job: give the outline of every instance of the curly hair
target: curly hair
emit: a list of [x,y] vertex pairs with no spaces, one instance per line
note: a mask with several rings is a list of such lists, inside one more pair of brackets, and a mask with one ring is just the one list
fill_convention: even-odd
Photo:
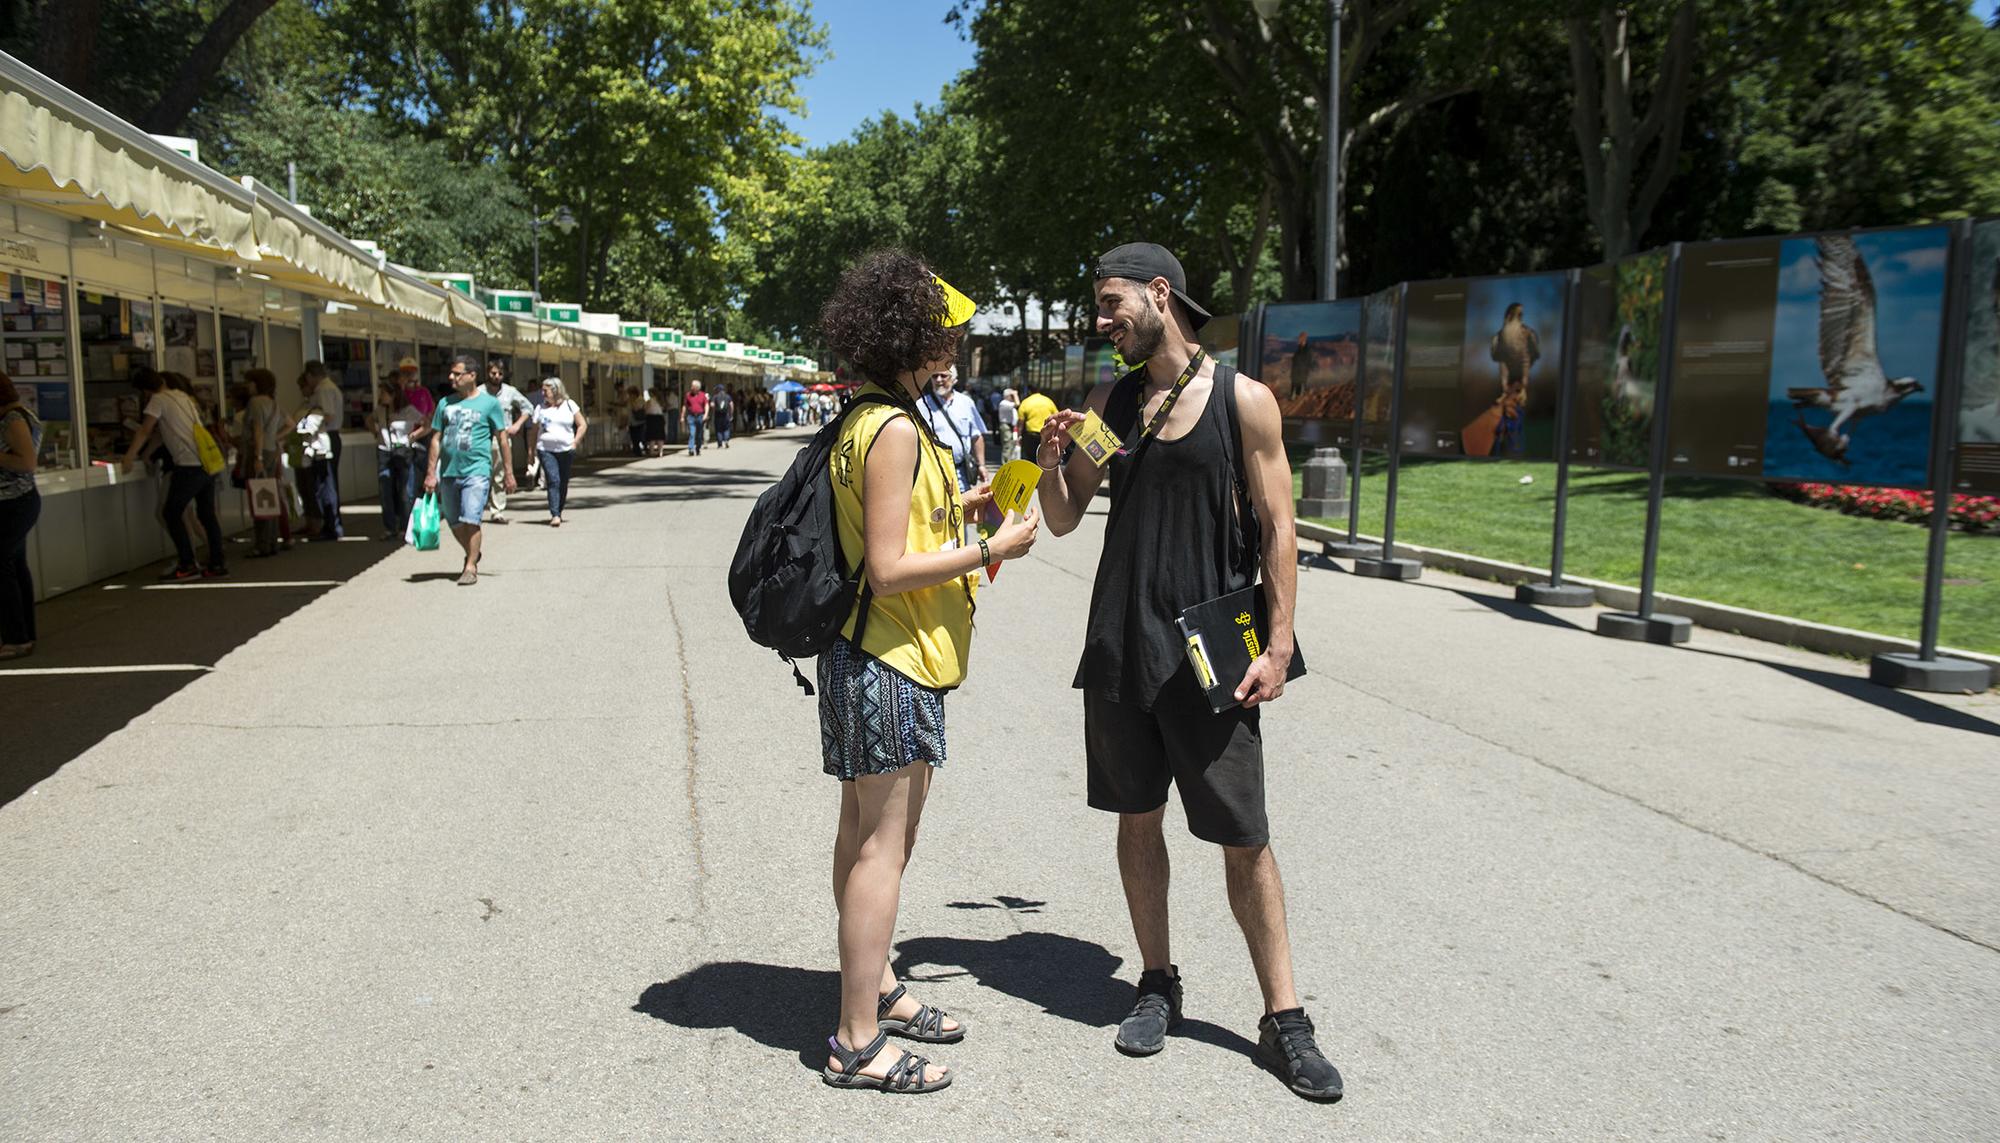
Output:
[[902,249],[873,250],[845,272],[821,312],[819,326],[828,346],[866,378],[893,388],[900,375],[921,370],[929,363],[952,355],[959,333],[943,325],[940,319],[946,310],[945,299],[931,269],[922,259]]

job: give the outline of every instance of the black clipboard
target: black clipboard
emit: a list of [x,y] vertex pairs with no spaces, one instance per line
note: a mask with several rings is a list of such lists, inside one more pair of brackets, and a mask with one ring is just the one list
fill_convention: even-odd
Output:
[[[1255,585],[1184,609],[1176,619],[1191,666],[1214,714],[1241,705],[1233,693],[1251,664],[1267,645],[1269,628],[1268,606],[1260,586]],[[1289,683],[1307,674],[1303,654],[1295,647],[1285,680]]]

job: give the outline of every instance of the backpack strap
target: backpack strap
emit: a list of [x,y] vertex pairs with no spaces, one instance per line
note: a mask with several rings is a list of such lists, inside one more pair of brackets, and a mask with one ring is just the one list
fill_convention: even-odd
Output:
[[1215,385],[1220,388],[1227,429],[1224,434],[1224,449],[1230,460],[1238,520],[1242,529],[1241,549],[1247,556],[1243,566],[1236,569],[1256,578],[1261,560],[1261,527],[1254,501],[1249,494],[1236,385],[1238,374],[1234,366],[1219,363],[1215,370]]
[[[851,643],[858,648],[862,645],[872,608],[873,596],[872,585],[865,573],[865,540],[862,560],[857,563],[854,575],[859,581],[859,613]],[[841,420],[863,403],[887,404],[913,422],[913,427],[918,427],[919,440],[913,477],[913,488],[922,471],[924,432],[910,412],[894,400],[878,394],[861,394],[854,398],[841,415]],[[875,441],[871,439],[868,452],[872,452]],[[881,430],[877,428],[877,440]]]

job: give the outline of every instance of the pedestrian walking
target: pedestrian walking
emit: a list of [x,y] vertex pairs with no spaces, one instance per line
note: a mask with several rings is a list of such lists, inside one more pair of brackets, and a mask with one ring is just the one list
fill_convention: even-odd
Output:
[[417,463],[411,432],[421,423],[422,415],[409,402],[402,387],[394,383],[378,385],[377,400],[368,419],[368,427],[376,438],[378,485],[385,541],[403,543],[414,501],[408,494],[412,485],[411,470]]
[[[172,460],[161,521],[176,549],[177,563],[159,579],[172,582],[228,575],[223,546],[223,536],[216,510],[216,479],[197,437],[209,436],[201,423],[201,412],[193,398],[167,388],[162,377],[148,368],[136,373],[135,381],[145,399],[141,423],[120,465],[130,471],[148,440],[157,432]],[[208,559],[205,566],[199,564],[184,513],[191,503],[206,537]],[[215,471],[221,470],[219,449],[212,458]],[[210,439],[208,449],[218,449]]]
[[1008,388],[1003,391],[997,405],[995,418],[999,428],[1001,463],[1005,464],[1020,458],[1020,433],[1019,398],[1016,389]]
[[719,386],[713,396],[709,415],[713,424],[716,444],[720,448],[729,449],[736,404],[733,394],[727,386]]
[[39,519],[41,501],[35,477],[44,427],[35,412],[27,408],[12,377],[0,371],[0,661],[23,658],[34,652],[37,640],[33,578],[27,559],[27,539]]
[[306,436],[311,503],[319,520],[318,530],[306,539],[313,541],[335,541],[345,536],[340,507],[339,478],[345,398],[324,364],[317,361],[308,361],[298,380],[298,387],[304,403],[295,419],[302,435]]
[[955,387],[956,371],[954,367],[930,379],[924,397],[924,411],[938,437],[952,449],[955,469],[962,489],[969,489],[984,481],[986,426],[973,400]]
[[545,481],[551,527],[561,527],[575,458],[589,423],[579,406],[569,398],[559,378],[551,377],[543,381],[544,405],[534,413],[530,423],[530,447],[536,451]]
[[248,457],[247,469],[252,478],[276,478],[280,483],[279,512],[275,518],[253,519],[253,558],[268,558],[290,548],[289,524],[293,491],[287,487],[291,474],[284,462],[284,443],[290,423],[276,400],[278,379],[271,370],[259,367],[247,370],[244,375],[252,394],[245,408],[244,427]]
[[1020,401],[1019,411],[1021,420],[1021,440],[1022,456],[1035,457],[1039,455],[1042,434],[1048,418],[1058,411],[1056,403],[1036,386],[1031,384],[1027,386],[1030,394]]
[[709,395],[703,392],[701,380],[690,381],[691,389],[681,403],[687,425],[689,455],[699,455],[702,450],[704,430],[709,403]]
[[[486,364],[484,382],[486,392],[497,401],[507,422],[504,432],[504,439],[518,438],[533,408],[527,397],[509,381],[507,366],[502,359],[494,358]],[[506,524],[507,494],[517,486],[514,480],[503,480],[499,466],[503,463],[502,439],[495,439],[490,446],[489,460],[493,469],[489,483],[489,519],[496,524]]]
[[[1190,833],[1222,848],[1229,903],[1246,939],[1265,1004],[1255,1058],[1301,1096],[1322,1101],[1340,1098],[1341,1075],[1322,1052],[1296,990],[1281,879],[1268,833],[1259,706],[1282,696],[1292,659],[1296,564],[1290,478],[1276,399],[1268,389],[1205,355],[1195,337],[1209,315],[1188,296],[1181,264],[1160,245],[1130,244],[1105,253],[1096,266],[1097,328],[1126,360],[1146,362],[1144,368],[1090,393],[1088,404],[1128,446],[1106,460],[1113,479],[1111,505],[1074,686],[1083,691],[1088,800],[1091,807],[1119,815],[1117,857],[1143,967],[1133,1008],[1120,1026],[1115,1046],[1130,1056],[1157,1053],[1182,1017],[1183,982],[1171,954],[1168,919],[1169,868],[1163,821],[1169,786],[1178,786]],[[1177,619],[1182,610],[1257,584],[1260,556],[1269,633],[1233,693],[1239,705],[1214,714],[1190,663]],[[1079,448],[1064,462],[1063,432],[1085,416],[1067,410],[1050,416],[1039,446],[1041,503],[1053,532],[1066,535],[1077,525],[1106,472]]]
[[397,377],[404,390],[409,404],[417,409],[428,420],[435,411],[436,399],[432,391],[421,379],[419,363],[414,357],[404,356],[398,362]]
[[664,456],[668,431],[664,405],[661,399],[661,390],[657,387],[648,393],[643,408],[645,428],[646,455],[653,457]]
[[975,547],[960,543],[966,516],[990,505],[989,489],[961,497],[948,448],[939,443],[916,405],[931,376],[948,368],[973,307],[909,253],[885,251],[870,255],[844,275],[823,311],[821,325],[831,347],[869,380],[863,392],[887,401],[860,403],[841,425],[831,464],[835,513],[844,563],[866,569],[867,587],[839,638],[817,659],[824,771],[841,781],[841,810],[833,857],[841,971],[840,1021],[822,1075],[830,1086],[923,1094],[949,1085],[953,1073],[909,1052],[884,1053],[891,1032],[930,1044],[963,1039],[965,1027],[934,1007],[919,1004],[895,979],[888,960],[901,886],[933,772],[945,762],[944,698],[965,679],[978,568],[995,560],[1015,559],[1030,550],[1038,527],[1036,514],[1010,521]]
[[457,581],[462,587],[476,584],[483,543],[482,517],[488,501],[488,483],[497,477],[490,453],[497,438],[502,457],[497,476],[512,489],[515,483],[512,465],[511,439],[506,432],[507,422],[497,398],[480,388],[478,362],[468,354],[452,358],[448,374],[454,392],[434,413],[424,490],[438,492],[442,517],[464,552],[464,565]]
[[[215,412],[195,389],[191,377],[176,371],[161,371],[159,375],[166,391],[181,394],[194,403],[199,422],[215,441],[226,446],[226,438]],[[207,545],[207,534],[193,505],[189,504],[182,512],[182,519],[198,549]],[[171,472],[171,458],[165,458],[162,466],[166,471]],[[217,483],[218,501],[223,484],[219,474]]]

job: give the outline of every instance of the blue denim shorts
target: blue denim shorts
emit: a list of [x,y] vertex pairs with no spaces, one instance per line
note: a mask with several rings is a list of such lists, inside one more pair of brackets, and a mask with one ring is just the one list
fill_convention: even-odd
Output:
[[488,503],[491,477],[483,475],[458,477],[444,477],[440,479],[438,491],[442,517],[447,526],[463,523],[478,526]]

